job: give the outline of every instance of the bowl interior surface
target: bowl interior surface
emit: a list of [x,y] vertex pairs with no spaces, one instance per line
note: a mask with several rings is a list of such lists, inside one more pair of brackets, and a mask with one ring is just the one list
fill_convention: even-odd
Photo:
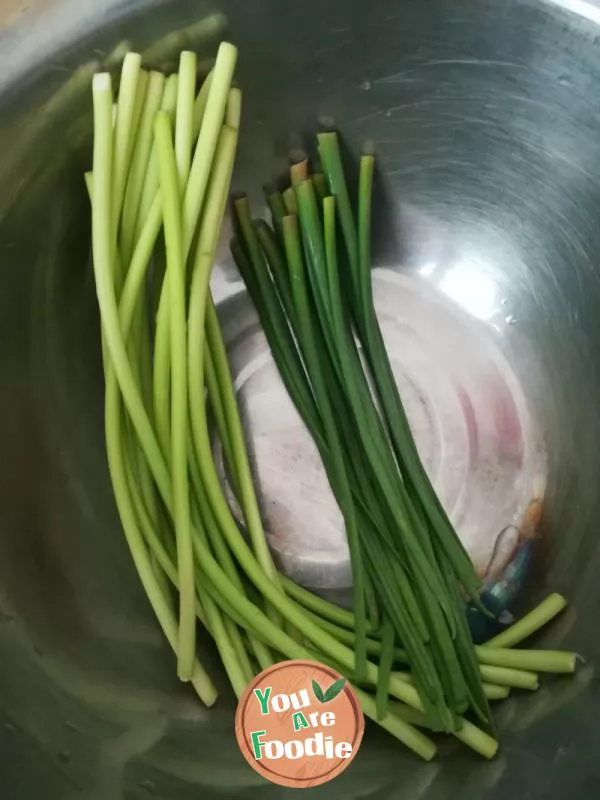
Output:
[[[285,4],[270,0],[140,3],[59,3],[38,21],[25,19],[0,41],[0,175],[4,189],[0,201],[0,449],[0,783],[12,800],[24,800],[42,789],[49,800],[71,798],[278,797],[288,790],[265,786],[243,761],[233,737],[233,702],[208,640],[200,644],[224,696],[215,709],[206,712],[176,679],[174,664],[140,588],[121,532],[107,472],[103,434],[103,384],[95,292],[89,257],[89,208],[81,175],[91,166],[91,75],[100,68],[115,68],[128,45],[164,69],[173,68],[179,49],[191,47],[208,60],[224,35],[240,47],[237,79],[244,92],[244,117],[233,188],[246,189],[260,209],[261,182],[286,170],[290,151],[305,148],[318,128],[334,126],[341,134],[350,163],[367,143],[378,154],[374,246],[380,309],[399,352],[414,311],[430,333],[458,318],[457,345],[423,371],[419,346],[399,370],[425,453],[433,473],[439,451],[451,462],[443,417],[458,395],[428,409],[427,398],[448,391],[434,380],[440,360],[477,385],[482,409],[495,397],[503,424],[488,420],[490,429],[501,430],[509,464],[497,505],[472,512],[493,531],[522,514],[530,498],[543,497],[543,521],[521,600],[525,609],[555,589],[567,595],[571,607],[537,639],[541,646],[579,651],[587,659],[573,678],[548,680],[535,695],[516,695],[497,708],[501,754],[490,764],[447,742],[434,763],[422,765],[396,742],[371,728],[351,769],[314,795],[393,798],[537,798],[588,797],[600,784],[597,739],[600,699],[594,665],[600,650],[596,614],[600,609],[598,518],[600,465],[599,375],[600,317],[600,35],[595,4],[551,4],[535,0],[414,0]],[[251,359],[244,350],[258,333],[224,236],[213,283],[237,378]],[[312,584],[328,589],[348,587],[341,550],[328,563],[324,551],[309,564],[292,559],[291,568],[309,569]],[[254,419],[251,442],[258,472],[272,457],[269,429],[258,435]],[[238,380],[246,419],[257,413],[247,376]],[[465,479],[439,468],[449,498],[459,494]],[[300,444],[278,450],[283,469]],[[469,496],[483,498],[481,470]],[[324,545],[317,529],[313,547]]]

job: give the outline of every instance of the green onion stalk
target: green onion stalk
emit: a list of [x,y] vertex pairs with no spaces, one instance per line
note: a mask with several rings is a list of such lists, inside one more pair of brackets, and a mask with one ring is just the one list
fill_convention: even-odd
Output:
[[[258,307],[265,303],[261,321],[275,331],[269,340],[278,342],[278,365],[300,412],[315,437],[322,455],[325,446],[329,454],[324,459],[332,487],[344,514],[352,558],[356,602],[360,600],[356,643],[364,650],[364,600],[356,597],[357,584],[363,591],[363,561],[378,587],[381,601],[389,608],[397,635],[409,650],[427,708],[441,729],[452,730],[459,724],[457,715],[467,708],[467,690],[452,642],[457,626],[454,616],[461,612],[452,607],[436,560],[427,557],[416,538],[413,525],[419,521],[412,512],[401,481],[394,479],[395,465],[363,371],[342,302],[335,241],[335,201],[331,196],[324,199],[322,216],[317,209],[313,183],[295,170],[292,175],[299,215],[278,216],[278,227],[282,230],[288,266],[286,281],[284,262],[269,230],[263,222],[254,228],[245,197],[235,202],[242,244],[234,243],[233,253]],[[363,452],[346,454],[346,464],[355,482],[354,493],[347,482],[343,455],[331,460],[331,448],[348,449],[354,438],[352,431],[357,431]],[[474,669],[476,706],[485,720],[488,710],[478,674]],[[323,399],[328,393],[339,414],[332,431],[327,432],[328,418]],[[360,527],[349,524],[348,507],[363,520]],[[343,429],[339,411],[346,408],[352,421]],[[304,289],[303,255],[306,260],[310,295]],[[453,711],[446,704],[444,690],[452,694]],[[329,386],[323,388],[321,373],[329,375]],[[419,576],[420,584],[409,579],[410,572]],[[320,330],[318,344],[314,341],[314,330]],[[308,411],[314,396],[316,412]],[[363,479],[361,472],[371,475],[371,481]],[[436,630],[429,646],[429,631]],[[324,222],[324,238],[320,231],[322,218]],[[312,319],[306,309],[315,308]],[[302,231],[301,249],[297,229]],[[284,306],[278,314],[274,312],[278,305]],[[272,199],[271,207],[282,207]],[[347,486],[343,496],[339,486]],[[288,352],[282,355],[284,341]],[[289,325],[293,329],[281,336]],[[402,530],[400,541],[395,533]]]
[[[401,461],[392,450],[388,420],[379,416],[354,340],[354,318],[342,296],[336,242],[336,215],[346,243],[356,238],[335,139],[320,139],[320,155],[329,184],[329,195],[323,191],[323,179],[310,180],[306,160],[290,169],[291,188],[282,193],[269,189],[266,200],[273,218],[273,230],[263,220],[253,221],[246,196],[234,200],[239,235],[232,242],[232,253],[256,307],[284,384],[319,449],[333,490],[345,520],[353,568],[355,613],[349,626],[347,617],[285,580],[285,589],[309,610],[332,635],[356,648],[357,654],[377,654],[380,664],[378,695],[381,716],[388,685],[388,665],[399,651],[408,663],[431,722],[436,729],[461,730],[463,713],[469,708],[491,727],[488,686],[537,687],[537,675],[530,669],[519,669],[513,673],[503,663],[479,664],[467,624],[461,588],[465,588],[476,602],[479,582],[454,531],[434,526],[437,498],[429,498],[428,506],[405,478]],[[377,587],[378,601],[389,616],[383,641],[369,637],[364,595],[368,584]],[[364,198],[370,196],[370,186],[363,174],[361,219],[359,223],[361,260],[366,261],[364,239],[370,228]],[[371,290],[361,278],[360,308],[372,303]],[[501,668],[498,682],[492,683],[490,667]],[[320,211],[316,199],[316,189],[323,204]],[[331,421],[331,407],[336,409],[335,421]],[[363,677],[357,660],[357,678]]]

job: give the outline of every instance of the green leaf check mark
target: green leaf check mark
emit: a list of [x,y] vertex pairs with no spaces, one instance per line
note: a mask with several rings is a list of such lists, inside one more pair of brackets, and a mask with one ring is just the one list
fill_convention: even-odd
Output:
[[317,700],[322,703],[326,703],[336,698],[341,693],[346,683],[345,677],[337,680],[333,683],[324,691],[316,680],[312,680],[312,690]]

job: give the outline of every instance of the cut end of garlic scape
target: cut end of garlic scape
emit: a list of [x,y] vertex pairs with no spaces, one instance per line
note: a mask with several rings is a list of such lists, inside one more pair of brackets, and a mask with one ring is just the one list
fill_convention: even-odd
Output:
[[98,92],[111,91],[111,74],[107,73],[98,73],[93,76],[93,80],[92,87],[94,92]]

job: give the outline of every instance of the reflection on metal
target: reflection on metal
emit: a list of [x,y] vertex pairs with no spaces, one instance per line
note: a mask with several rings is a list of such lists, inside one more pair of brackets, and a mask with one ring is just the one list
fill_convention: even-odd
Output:
[[522,520],[518,526],[512,524],[505,527],[498,535],[494,544],[493,552],[483,577],[491,593],[498,597],[504,596],[507,607],[515,598],[523,584],[532,555],[533,543],[537,535],[542,513],[543,498],[534,498],[525,509]]
[[465,261],[454,265],[446,270],[438,284],[439,288],[449,297],[454,300],[472,315],[484,321],[490,320],[499,310],[499,301],[496,282],[493,276],[487,273],[485,265],[474,261]]
[[[96,781],[96,786],[92,793],[93,800],[104,800],[109,797],[113,800],[121,800],[127,791],[126,780],[126,770],[130,762],[143,756],[150,751],[160,742],[167,732],[167,721],[164,716],[157,715],[146,719],[141,723],[103,745],[99,754]],[[147,782],[141,787],[151,792],[152,788],[152,782]]]
[[213,44],[223,36],[227,25],[227,21],[223,14],[211,14],[190,25],[170,32],[164,36],[152,42],[142,53],[143,62],[163,71],[176,70],[179,53],[185,49],[194,49],[202,59],[207,45]]
[[566,10],[582,17],[596,24],[600,24],[600,4],[595,0],[543,0],[546,2],[554,4]]
[[562,676],[550,681],[548,685],[542,687],[524,703],[519,713],[510,724],[511,729],[517,731],[529,730],[533,725],[546,720],[555,714],[560,709],[567,706],[586,691],[595,678],[595,670],[592,664],[579,668],[575,675],[566,679]]

